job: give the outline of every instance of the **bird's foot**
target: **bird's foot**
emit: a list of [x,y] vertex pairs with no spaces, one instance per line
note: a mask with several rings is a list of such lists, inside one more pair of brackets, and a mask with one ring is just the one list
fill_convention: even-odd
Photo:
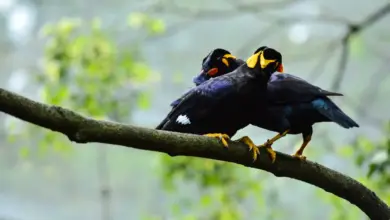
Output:
[[276,159],[276,153],[272,148],[272,141],[271,143],[268,139],[267,142],[257,147],[260,147],[258,148],[262,147],[266,148],[267,151],[271,159],[271,162],[274,163]]
[[305,161],[306,160],[306,156],[301,155],[303,154],[296,153],[291,156],[294,158],[296,158],[302,161]]
[[227,140],[231,139],[230,138],[227,134],[217,133],[211,133],[207,134],[204,134],[204,136],[210,137],[217,138],[221,141],[224,147],[228,148],[228,144]]
[[239,142],[241,142],[247,145],[248,145],[249,149],[249,151],[252,151],[253,153],[253,161],[256,161],[257,158],[260,153],[260,150],[259,149],[248,136],[244,136],[237,140]]

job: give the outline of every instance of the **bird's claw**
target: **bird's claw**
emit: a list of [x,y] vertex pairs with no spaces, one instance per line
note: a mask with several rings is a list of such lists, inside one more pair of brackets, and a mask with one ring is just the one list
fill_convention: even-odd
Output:
[[271,162],[274,163],[276,159],[276,153],[272,148],[272,141],[271,143],[268,139],[267,142],[259,146],[259,147],[263,147],[266,148],[267,152],[269,155],[271,159]]
[[294,158],[296,158],[302,161],[305,161],[306,159],[306,157],[300,154],[299,154],[296,153],[291,156]]
[[238,140],[236,140],[245,144],[249,147],[249,151],[252,151],[253,153],[253,162],[257,160],[258,155],[260,154],[260,150],[259,149],[248,136],[245,136],[243,137]]
[[253,162],[257,160],[258,155],[260,155],[260,151],[258,147],[256,146],[251,146],[253,147],[249,146],[249,151],[252,151],[253,153]]
[[227,140],[231,139],[230,138],[227,134],[217,133],[211,133],[203,135],[209,137],[217,138],[221,141],[224,147],[228,148],[228,144]]

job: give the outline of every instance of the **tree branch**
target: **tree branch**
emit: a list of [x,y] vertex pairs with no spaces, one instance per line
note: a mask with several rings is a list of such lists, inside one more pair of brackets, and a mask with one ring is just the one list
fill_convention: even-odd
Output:
[[347,31],[342,39],[342,53],[340,57],[340,61],[338,67],[338,72],[331,86],[332,90],[337,91],[340,87],[345,74],[345,71],[348,60],[349,54],[349,44],[353,36],[358,34],[377,22],[379,20],[387,16],[390,12],[390,3],[387,3],[376,11],[374,12],[361,22],[357,24],[349,24]]
[[331,90],[335,91],[339,90],[345,74],[350,51],[349,44],[352,35],[351,33],[353,32],[349,32],[342,40],[341,49],[341,53],[339,62],[338,69],[335,79],[333,81],[331,88]]
[[390,220],[390,208],[373,192],[354,179],[316,163],[309,161],[299,161],[285,154],[277,153],[277,161],[273,165],[266,155],[265,150],[261,149],[261,154],[256,162],[252,162],[246,146],[236,142],[231,142],[227,151],[214,139],[198,135],[184,134],[172,132],[160,131],[112,122],[91,119],[74,112],[58,106],[51,106],[34,101],[0,88],[0,111],[30,123],[64,134],[72,141],[79,143],[104,143],[166,153],[172,156],[191,156],[218,160],[235,163],[269,172],[279,177],[288,177],[309,183],[350,202],[358,207],[372,219],[379,220]]

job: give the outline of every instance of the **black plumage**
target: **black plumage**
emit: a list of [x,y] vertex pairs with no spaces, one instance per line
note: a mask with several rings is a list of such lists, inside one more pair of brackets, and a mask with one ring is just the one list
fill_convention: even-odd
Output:
[[359,125],[348,116],[333,102],[329,98],[329,96],[342,96],[342,94],[324,90],[319,87],[315,86],[300,78],[286,73],[274,73],[271,77],[268,86],[267,92],[268,104],[267,108],[259,107],[259,114],[254,118],[251,124],[269,130],[278,132],[278,135],[266,142],[263,146],[269,147],[277,140],[287,134],[302,134],[303,138],[303,142],[299,150],[293,156],[297,157],[301,159],[306,159],[302,155],[303,151],[311,139],[313,131],[312,125],[319,122],[334,122],[345,128],[359,127]]
[[[267,83],[271,75],[279,66],[281,62],[281,54],[272,48],[266,48],[256,53],[249,58],[245,65],[241,65],[234,71],[218,77],[213,78],[203,83],[189,91],[181,100],[178,105],[174,107],[168,115],[163,121],[163,125],[157,127],[158,129],[170,131],[198,134],[205,134],[211,137],[219,137],[226,147],[227,145],[226,139],[232,136],[239,130],[248,125],[254,112],[253,112],[260,103],[266,103],[266,97]],[[249,145],[250,149],[254,149],[254,159],[256,159],[258,150],[253,143],[248,137],[244,137],[239,140]]]
[[[238,59],[229,52],[228,50],[220,48],[215,48],[217,49],[212,50],[208,55],[203,58],[202,63],[202,67],[201,71],[197,76],[193,78],[193,83],[197,86],[210,79],[230,72],[236,69],[240,66],[246,62],[244,60]],[[185,96],[193,90],[192,88],[170,104],[171,107],[176,107]],[[161,129],[163,125],[167,122],[168,118],[164,119],[155,129]]]
[[[359,125],[342,111],[336,104],[329,99],[330,96],[342,96],[342,94],[324,90],[319,87],[315,86],[300,78],[290,74],[283,73],[283,66],[281,63],[278,68],[278,72],[273,73],[268,83],[266,92],[267,102],[266,108],[264,103],[260,102],[253,116],[250,120],[252,125],[276,132],[279,134],[261,146],[266,147],[274,160],[275,154],[270,147],[277,140],[287,134],[302,134],[303,138],[303,142],[299,150],[293,156],[303,159],[305,158],[302,154],[304,149],[310,141],[313,131],[313,124],[321,122],[334,122],[345,128],[359,127]],[[255,51],[256,53],[265,48],[265,46]],[[209,79],[203,77],[201,83]]]
[[[201,71],[197,76],[193,78],[193,83],[197,86],[210,79],[230,72],[236,69],[240,66],[246,62],[244,60],[238,59],[229,52],[228,50],[220,48],[216,48],[210,52],[207,56],[203,58],[202,63],[202,67]],[[171,107],[175,107],[186,94],[192,90],[190,90],[178,99],[171,103]]]
[[230,72],[234,70],[245,63],[245,61],[238,59],[229,52],[227,49],[217,48],[210,52],[202,61],[202,68],[200,74],[193,78],[193,83],[197,86],[210,79]]

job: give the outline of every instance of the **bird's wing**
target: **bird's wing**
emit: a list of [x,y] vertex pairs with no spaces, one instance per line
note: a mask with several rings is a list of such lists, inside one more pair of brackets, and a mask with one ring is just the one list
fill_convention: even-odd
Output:
[[328,91],[324,90],[319,87],[315,86],[304,80],[300,78],[290,74],[284,73],[274,73],[271,78],[268,84],[267,95],[268,99],[271,103],[280,104],[285,104],[306,102],[311,101],[317,97],[336,96],[342,96],[342,94]]
[[174,101],[170,104],[171,107],[175,107],[181,102],[183,98],[193,90],[193,88],[191,89],[185,93],[179,98]]
[[218,77],[208,81],[194,88],[182,97],[180,103],[175,107],[171,111],[168,115],[163,121],[165,121],[164,125],[159,125],[157,129],[170,130],[176,130],[181,128],[179,127],[188,127],[195,122],[202,121],[205,117],[209,115],[215,111],[215,107],[220,101],[222,99],[228,95],[233,93],[235,89],[232,82],[228,77]]

